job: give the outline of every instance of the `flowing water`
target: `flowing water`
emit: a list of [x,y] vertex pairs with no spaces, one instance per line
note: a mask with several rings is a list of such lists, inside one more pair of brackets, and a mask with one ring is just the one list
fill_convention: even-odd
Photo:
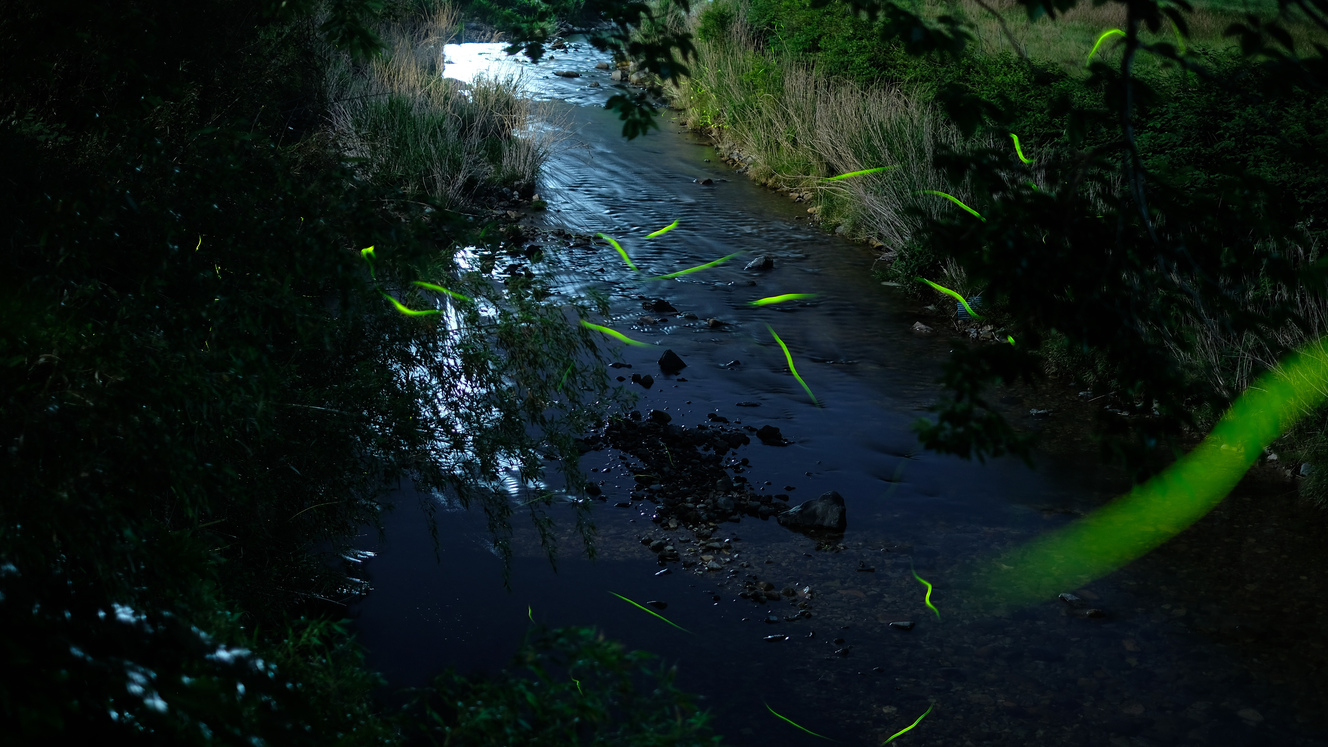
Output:
[[[1259,514],[1268,485],[1253,487],[1157,554],[1074,592],[1077,604],[1055,600],[998,617],[970,611],[952,582],[962,565],[1072,520],[1128,487],[1117,473],[1099,465],[1085,429],[1095,407],[1062,385],[1000,393],[1009,415],[1019,426],[1045,432],[1035,471],[1009,458],[979,463],[921,452],[909,427],[937,397],[939,367],[956,340],[942,318],[921,316],[917,304],[871,277],[872,252],[807,226],[805,206],[759,187],[720,163],[714,149],[662,118],[662,131],[629,143],[601,103],[615,91],[593,49],[554,51],[555,60],[525,67],[531,91],[548,100],[568,140],[549,165],[539,190],[550,206],[539,222],[581,234],[605,233],[619,241],[642,272],[632,272],[613,248],[543,242],[561,291],[572,297],[598,287],[613,300],[613,316],[595,321],[653,346],[629,347],[605,338],[609,359],[628,365],[609,374],[651,373],[653,388],[623,383],[641,396],[636,408],[666,410],[677,424],[694,427],[714,412],[744,426],[775,425],[792,444],[771,447],[754,439],[728,460],[758,491],[787,494],[795,504],[834,489],[845,498],[849,525],[842,539],[828,546],[758,518],[720,524],[713,537],[731,542],[719,572],[672,563],[666,575],[640,537],[668,539],[688,558],[686,536],[651,523],[651,503],[628,501],[633,469],[614,451],[590,452],[582,462],[607,499],[594,505],[600,557],[591,563],[567,531],[555,574],[518,509],[512,591],[505,592],[483,519],[441,503],[436,547],[419,505],[437,499],[399,490],[383,538],[367,533],[362,546],[378,553],[367,569],[374,590],[353,612],[371,663],[396,687],[418,685],[448,665],[467,673],[505,666],[533,616],[549,626],[594,625],[631,648],[652,651],[679,665],[679,687],[702,695],[728,744],[809,744],[821,741],[772,716],[767,707],[820,734],[848,744],[878,744],[935,707],[899,744],[1014,744],[1322,744],[1322,552],[1302,528],[1324,529],[1321,513],[1302,511],[1297,528],[1286,526],[1286,513]],[[787,599],[757,603],[738,596],[748,581],[768,581],[775,589],[811,587],[811,617],[786,622],[795,609]],[[501,55],[501,44],[448,46],[449,76],[465,78]],[[638,601],[661,600],[682,632],[616,598],[609,590]],[[737,253],[746,253],[719,266],[668,280],[644,280]],[[688,364],[679,375],[664,375],[655,362],[669,348]],[[784,341],[818,405],[792,376],[771,329]],[[753,308],[752,300],[788,293],[816,294],[800,301]],[[643,312],[642,301],[667,300],[677,313]],[[919,319],[938,328],[939,335],[918,337],[909,329]],[[912,569],[934,585],[932,613]],[[743,269],[758,254],[775,260],[771,270]],[[678,227],[652,240],[644,236],[675,221]],[[1026,415],[1032,407],[1053,410],[1045,420]],[[908,632],[889,627],[896,620],[916,623]],[[580,78],[554,77],[554,70],[576,70]],[[572,513],[554,512],[566,530]]]

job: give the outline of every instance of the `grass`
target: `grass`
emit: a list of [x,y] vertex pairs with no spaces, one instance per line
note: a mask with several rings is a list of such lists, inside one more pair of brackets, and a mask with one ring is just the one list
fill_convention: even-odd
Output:
[[459,14],[450,5],[443,5],[422,19],[385,24],[379,31],[387,46],[386,52],[366,65],[354,66],[345,58],[332,67],[328,83],[333,128],[345,152],[357,160],[362,173],[371,180],[400,186],[405,192],[425,195],[447,208],[471,208],[495,188],[511,188],[523,195],[533,193],[539,170],[557,143],[557,128],[533,126],[538,115],[549,115],[523,94],[520,77],[478,78],[469,86],[444,78],[443,46],[450,42],[459,25]]

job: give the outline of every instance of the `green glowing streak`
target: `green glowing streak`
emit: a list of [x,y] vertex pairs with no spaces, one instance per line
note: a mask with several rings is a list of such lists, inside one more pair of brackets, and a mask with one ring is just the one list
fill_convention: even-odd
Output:
[[986,590],[978,601],[1000,605],[1024,605],[1039,602],[1103,576],[1146,554],[1193,524],[1221,502],[1274,439],[1294,425],[1305,414],[1321,406],[1328,394],[1328,336],[1302,347],[1247,387],[1200,445],[1158,475],[1085,518],[994,558],[994,570],[984,573],[978,585]]
[[560,392],[564,384],[574,365],[574,363],[569,365],[562,378],[558,387],[558,389]]
[[795,300],[814,298],[816,294],[800,294],[794,293],[765,298],[750,302],[750,305],[757,306],[761,306]]
[[390,301],[397,310],[406,315],[414,317],[439,314],[442,312],[436,309],[428,310],[412,310],[400,303],[398,300],[384,292],[380,291],[381,294]]
[[579,694],[584,695],[579,681],[577,678],[571,677],[571,678],[576,685],[578,689]]
[[651,610],[627,598],[610,591],[609,593],[649,613],[684,632],[690,632]]
[[785,354],[788,365],[792,374],[802,386],[814,403],[819,407],[819,403],[808,386],[796,370],[789,350],[785,344],[769,325],[766,326]]
[[1084,67],[1087,67],[1101,43],[1109,36],[1116,34],[1124,36],[1126,33],[1118,29],[1110,29],[1102,34],[1098,39],[1089,54]]
[[668,226],[664,228],[649,234],[645,237],[648,239],[656,237],[668,232],[678,225],[680,221],[676,220]]
[[1027,164],[1029,163],[1033,163],[1034,161],[1027,159],[1022,152],[1018,137],[1015,133],[1010,133],[1011,138],[1012,137],[1017,154],[1021,161]]
[[528,605],[528,616],[531,622],[534,623],[533,617],[533,613],[530,605]]
[[718,260],[691,268],[663,275],[647,278],[650,280],[667,279],[680,276],[712,267],[721,264],[743,253],[739,252],[724,257]]
[[814,736],[832,741],[837,741],[811,731],[776,712],[766,703],[762,702],[772,714],[803,731]]
[[924,278],[918,277],[914,278],[926,283],[936,290],[947,294],[958,300],[972,317],[976,319],[982,319],[981,315],[977,315],[965,299],[961,295],[954,291],[934,283]]
[[201,247],[202,239],[200,234],[198,241],[195,251],[198,251]]
[[929,708],[914,723],[892,736],[881,744],[886,744],[903,734],[911,730],[918,725],[925,716],[929,714],[934,707],[934,703],[928,706]]
[[917,575],[915,570],[911,568],[911,572],[915,579],[916,579],[927,587],[927,591],[924,598],[924,601],[927,607],[931,609],[936,615],[937,619],[940,620],[940,614],[936,607],[931,603],[930,598],[933,588],[932,584],[924,579]]
[[371,273],[371,278],[376,279],[373,261],[375,257],[374,252],[374,245],[361,250],[362,257],[369,265]]
[[919,192],[939,195],[947,198],[965,210],[981,220],[985,223],[985,218],[977,212],[953,196],[943,192],[934,190],[922,190]]
[[1007,340],[1012,346],[1016,344],[1012,336],[1007,336]]
[[826,181],[840,180],[851,177],[873,173],[883,171],[890,169],[896,168],[899,166],[894,166],[880,167],[852,172],[847,173],[832,177],[827,178]]
[[639,271],[638,269],[630,259],[624,249],[612,238],[602,233],[598,233],[597,236],[610,242],[622,257],[629,267],[635,271]]
[[1036,191],[1040,190],[1039,189],[1037,185],[1031,181],[1027,181],[1026,183]]
[[414,285],[450,296],[459,300],[468,301],[473,301],[470,297],[460,294],[438,285],[421,281],[413,281]]
[[634,340],[614,330],[582,320],[581,324],[586,327],[608,335],[630,345],[645,347],[651,347],[650,344]]

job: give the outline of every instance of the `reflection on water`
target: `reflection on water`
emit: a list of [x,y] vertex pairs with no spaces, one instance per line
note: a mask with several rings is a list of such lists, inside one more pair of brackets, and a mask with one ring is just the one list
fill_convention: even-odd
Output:
[[[566,128],[577,140],[551,164],[540,190],[548,201],[547,226],[615,236],[643,270],[631,273],[612,248],[553,233],[541,240],[558,292],[568,299],[598,288],[611,298],[613,326],[650,348],[605,344],[613,359],[655,380],[649,389],[624,381],[641,395],[639,410],[661,409],[691,429],[715,412],[742,427],[776,426],[792,444],[772,447],[755,439],[726,461],[759,492],[787,494],[794,504],[834,489],[847,503],[848,528],[842,539],[823,544],[752,517],[718,526],[709,545],[651,523],[650,502],[628,502],[635,469],[615,451],[590,452],[582,462],[607,499],[596,504],[599,560],[584,560],[570,510],[556,511],[563,551],[555,574],[518,509],[513,592],[503,592],[498,562],[488,551],[484,517],[450,514],[440,526],[441,563],[410,491],[401,492],[370,570],[375,590],[356,612],[372,661],[397,686],[415,685],[442,666],[490,670],[506,664],[532,614],[543,625],[598,625],[611,637],[679,662],[679,686],[702,694],[732,744],[813,744],[821,741],[773,717],[764,705],[819,734],[850,744],[880,743],[934,709],[899,745],[986,745],[1323,744],[1323,673],[1292,660],[1322,661],[1323,570],[1270,587],[1278,564],[1316,557],[1311,546],[1245,555],[1236,567],[1221,566],[1229,536],[1241,537],[1249,500],[1237,496],[1162,551],[1095,583],[999,618],[980,613],[955,585],[970,563],[1073,519],[1127,488],[1116,473],[1099,466],[1082,430],[1094,407],[1057,388],[1005,393],[1011,417],[1026,428],[1044,428],[1050,439],[1035,472],[1007,459],[978,464],[918,451],[910,425],[935,398],[939,365],[954,341],[910,333],[918,309],[870,277],[871,253],[805,225],[803,209],[710,161],[714,150],[671,127],[631,144],[620,139],[618,120],[595,106],[568,106]],[[544,95],[607,96],[580,79],[551,76],[564,65],[592,77],[598,56],[579,52],[534,67],[550,77],[532,79]],[[644,543],[665,539],[686,559],[709,555],[723,570],[671,563],[665,576]],[[449,76],[472,70],[502,45],[448,46]],[[642,278],[692,267],[735,252],[771,258],[773,269],[745,269],[749,257],[663,281]],[[609,588],[631,599],[667,601],[668,618],[696,634],[689,636],[605,594]],[[765,325],[778,328],[795,364],[824,407],[810,403]],[[752,306],[752,300],[790,293],[816,294],[816,303]],[[669,348],[688,364],[679,374],[662,373],[656,361]],[[530,498],[527,487],[506,479],[514,505]],[[913,569],[934,585],[931,614]],[[1054,410],[1050,422],[1021,416],[1032,407]],[[677,312],[642,312],[655,299],[665,299]],[[1254,598],[1267,587],[1287,600],[1281,604]],[[677,219],[678,227],[647,242],[646,235]],[[1302,523],[1328,531],[1312,513]]]

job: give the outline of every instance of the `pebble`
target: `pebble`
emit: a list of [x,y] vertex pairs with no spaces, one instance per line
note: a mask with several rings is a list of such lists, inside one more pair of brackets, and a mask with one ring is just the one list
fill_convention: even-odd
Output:
[[920,322],[916,322],[910,329],[915,333],[925,335],[933,334],[934,330],[930,327]]
[[1075,594],[1066,592],[1058,595],[1058,598],[1063,601],[1069,603],[1075,603],[1081,601],[1081,598]]
[[723,569],[723,565],[716,560],[712,560],[707,562],[705,567],[711,571],[717,571]]
[[911,621],[895,621],[888,624],[890,628],[903,631],[911,631],[915,626],[915,622]]
[[785,641],[789,640],[789,635],[777,634],[763,637],[763,641]]

